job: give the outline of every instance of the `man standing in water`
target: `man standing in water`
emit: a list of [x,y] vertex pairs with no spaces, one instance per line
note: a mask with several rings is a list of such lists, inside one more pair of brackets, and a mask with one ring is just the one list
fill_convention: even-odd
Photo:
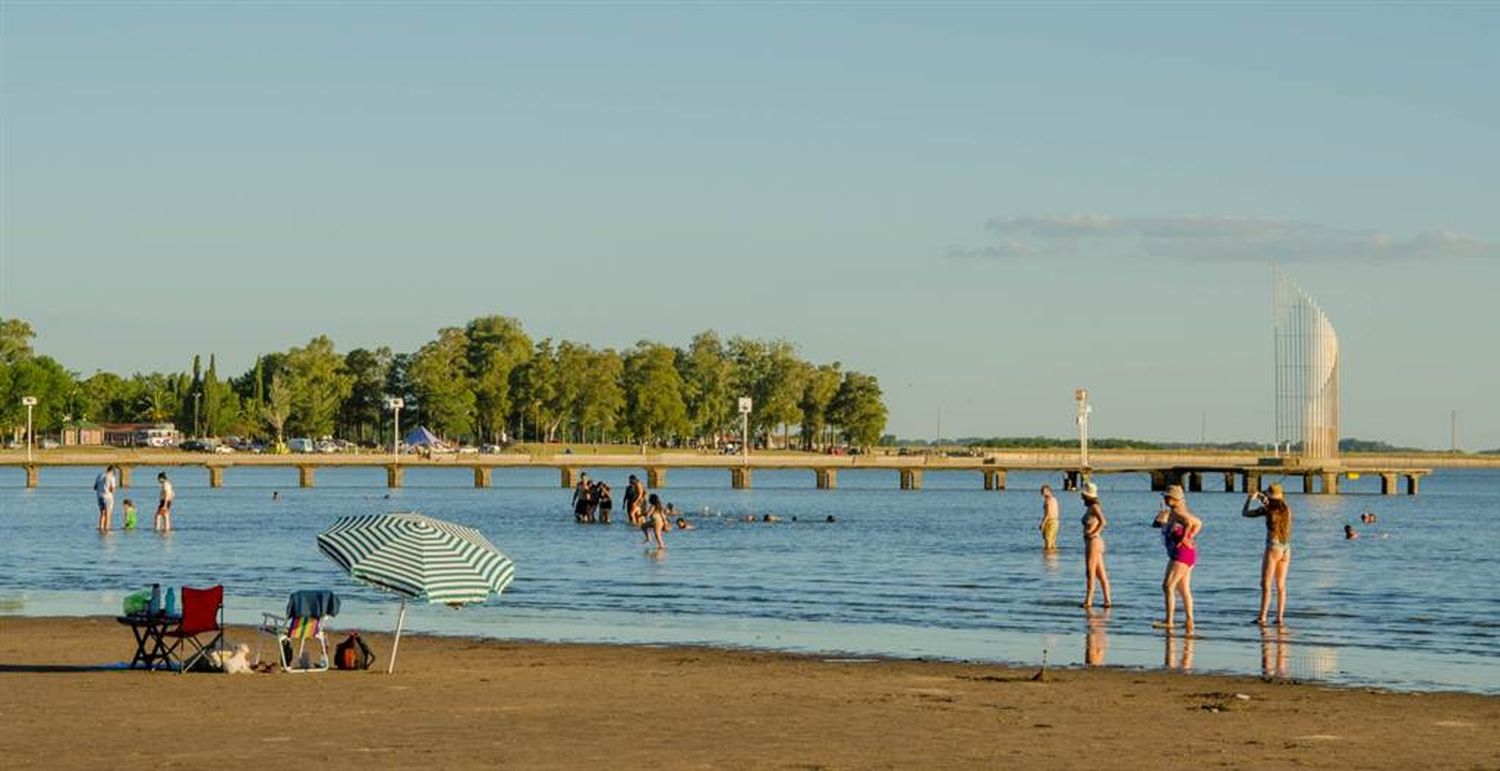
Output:
[[1039,529],[1042,535],[1044,552],[1056,551],[1056,541],[1060,523],[1059,505],[1053,494],[1052,488],[1045,484],[1041,488],[1041,494],[1043,498],[1043,515],[1039,523]]
[[98,530],[103,531],[109,530],[112,526],[112,512],[114,501],[114,493],[117,486],[114,465],[108,465],[102,473],[95,479],[94,488],[99,509]]
[[171,509],[175,496],[175,492],[165,472],[161,472],[156,476],[160,486],[160,497],[154,520],[154,529],[162,531],[171,531]]
[[1258,491],[1252,491],[1242,507],[1242,517],[1266,517],[1266,538],[1261,571],[1261,594],[1259,610],[1256,623],[1262,626],[1266,626],[1272,585],[1274,581],[1277,598],[1276,626],[1283,626],[1286,601],[1286,581],[1290,560],[1290,535],[1292,514],[1285,501],[1283,487],[1279,484],[1272,484],[1265,495]]

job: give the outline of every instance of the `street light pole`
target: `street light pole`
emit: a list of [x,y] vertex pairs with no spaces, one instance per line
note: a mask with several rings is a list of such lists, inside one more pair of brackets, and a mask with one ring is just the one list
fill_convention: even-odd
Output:
[[748,417],[752,410],[753,405],[751,397],[740,397],[738,400],[738,409],[742,418],[742,445],[741,450],[742,458],[748,458],[749,445],[748,428]]
[[38,399],[33,396],[23,396],[21,402],[27,407],[27,462],[31,463],[33,459],[33,408],[38,403]]
[[404,406],[404,399],[400,397],[387,397],[385,401],[385,406],[393,412],[393,435],[392,444],[393,462],[399,463],[399,443],[400,439],[399,430],[399,415],[400,411]]
[[1080,388],[1075,390],[1075,399],[1078,403],[1078,411],[1076,420],[1079,427],[1080,465],[1085,474],[1089,468],[1088,447],[1088,417],[1092,410],[1091,406],[1087,404],[1087,390]]

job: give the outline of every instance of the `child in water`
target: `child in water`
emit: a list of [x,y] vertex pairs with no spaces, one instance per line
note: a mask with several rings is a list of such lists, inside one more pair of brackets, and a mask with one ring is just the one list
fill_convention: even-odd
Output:
[[124,521],[124,530],[135,530],[137,523],[137,514],[136,509],[131,499],[126,499],[123,501]]

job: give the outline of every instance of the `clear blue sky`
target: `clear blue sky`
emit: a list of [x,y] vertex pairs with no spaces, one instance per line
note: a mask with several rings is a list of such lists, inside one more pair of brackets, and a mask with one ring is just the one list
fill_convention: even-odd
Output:
[[0,113],[0,315],[32,321],[39,348],[80,373],[187,368],[194,353],[218,353],[221,370],[243,371],[258,352],[284,349],[326,332],[339,347],[417,348],[440,328],[493,312],[520,317],[530,333],[623,348],[643,337],[683,345],[696,330],[793,339],[806,357],[878,374],[899,435],[949,435],[1071,434],[1074,386],[1092,391],[1095,434],[1195,440],[1205,415],[1210,440],[1268,439],[1272,429],[1269,261],[1274,258],[1326,308],[1344,340],[1344,434],[1446,449],[1452,409],[1468,449],[1500,447],[1500,246],[1500,6],[1236,6],[775,5],[771,6],[408,4],[6,4],[0,7],[4,113]]

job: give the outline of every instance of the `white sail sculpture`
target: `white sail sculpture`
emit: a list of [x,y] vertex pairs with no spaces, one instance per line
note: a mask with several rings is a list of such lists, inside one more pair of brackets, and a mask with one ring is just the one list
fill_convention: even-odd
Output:
[[1327,315],[1310,296],[1277,268],[1273,267],[1273,312],[1275,343],[1276,440],[1285,443],[1291,454],[1307,461],[1331,461],[1337,459],[1339,447],[1339,350],[1337,334]]

